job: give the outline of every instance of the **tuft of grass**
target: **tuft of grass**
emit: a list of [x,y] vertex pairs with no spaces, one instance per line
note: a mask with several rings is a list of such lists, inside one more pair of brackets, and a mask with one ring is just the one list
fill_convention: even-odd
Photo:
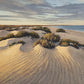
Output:
[[64,32],[65,34],[65,30],[63,29],[57,29],[56,32]]
[[10,33],[12,34],[8,34],[8,35],[4,37],[0,37],[0,41],[5,40],[10,38],[14,38],[14,34]]
[[16,38],[28,36],[28,37],[31,36],[33,38],[37,38],[41,37],[37,34],[39,33],[33,32],[21,31],[19,31],[16,35],[12,34],[13,33],[6,35],[8,36],[2,37],[0,37],[0,41],[5,40],[11,38]]
[[11,46],[12,46],[16,44],[20,44],[24,45],[26,43],[23,41],[16,41],[18,42],[14,42],[8,45]]
[[6,36],[7,40],[9,38],[14,38],[15,37],[13,33],[11,33]]
[[58,35],[56,35],[52,33],[48,33],[44,35],[43,38],[44,39],[49,40],[47,41],[58,42],[60,40],[60,36]]
[[81,44],[77,41],[76,41],[69,39],[62,39],[60,45],[65,46],[72,46],[78,49],[80,45]]
[[32,30],[41,30],[46,32],[47,33],[51,33],[50,29],[46,27],[42,27],[40,26],[36,28],[32,28]]
[[41,37],[37,34],[39,33],[34,32],[30,32],[30,36],[33,38],[38,38]]
[[16,38],[19,37],[29,36],[31,34],[29,32],[25,31],[19,31],[15,36]]
[[62,42],[67,42],[69,44],[73,43],[78,44],[80,43],[77,41],[76,41],[69,39],[62,39]]
[[49,41],[45,39],[44,38],[41,42],[41,44],[44,48],[48,48],[51,49],[55,47],[55,44],[51,41]]
[[60,40],[60,36],[58,35],[56,35],[52,33],[48,33],[44,35],[41,39],[36,41],[34,44],[34,46],[39,45],[37,44],[41,44],[41,46],[43,46],[45,48],[51,49],[55,47],[55,42],[58,42]]

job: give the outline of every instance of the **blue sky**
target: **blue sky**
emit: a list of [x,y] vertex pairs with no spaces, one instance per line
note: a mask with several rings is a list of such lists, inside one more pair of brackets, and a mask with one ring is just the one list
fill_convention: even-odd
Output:
[[78,25],[78,24],[80,25],[84,25],[84,0],[0,0],[0,24],[27,24],[31,25],[34,24],[52,24],[50,25],[59,24],[63,24]]

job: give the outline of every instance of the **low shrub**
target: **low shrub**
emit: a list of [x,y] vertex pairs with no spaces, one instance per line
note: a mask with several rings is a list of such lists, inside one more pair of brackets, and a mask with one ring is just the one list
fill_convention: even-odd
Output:
[[42,27],[40,26],[36,28],[32,28],[32,30],[41,30],[46,32],[47,33],[51,33],[50,29],[46,27]]
[[15,37],[19,37],[30,36],[30,33],[25,31],[19,31],[15,36]]
[[55,42],[58,42],[60,40],[60,36],[56,35],[55,35],[52,33],[48,33],[44,35],[41,39],[36,41],[34,44],[35,47],[37,44],[41,44],[44,48],[48,48],[51,49],[55,47]]
[[65,30],[63,29],[57,29],[56,32],[65,32]]
[[78,43],[80,42],[69,39],[62,39],[62,42],[67,42],[69,44],[73,43],[80,44]]
[[39,37],[38,33],[34,32],[30,32],[31,37],[34,38],[39,38]]
[[33,38],[39,38],[39,37],[38,33],[34,32],[21,31],[19,31],[15,36],[15,37],[19,37],[30,36]]
[[20,44],[24,45],[26,43],[23,41],[16,41],[18,42],[14,42],[8,45],[11,46],[12,46],[16,44]]
[[52,42],[45,39],[44,38],[41,42],[41,45],[46,48],[50,48],[50,49],[55,47],[55,44]]
[[60,36],[58,35],[56,35],[52,33],[48,33],[44,35],[43,38],[44,39],[49,40],[47,41],[58,42],[60,40]]
[[78,49],[80,45],[80,43],[76,41],[69,39],[62,39],[60,45],[65,46],[72,46]]
[[30,36],[33,38],[37,38],[41,37],[37,34],[39,33],[33,32],[29,32],[31,33],[24,31],[19,31],[16,35],[12,34],[13,33],[6,35],[8,36],[2,37],[0,37],[0,41],[5,40],[11,38],[17,38],[21,37]]
[[14,38],[14,34],[10,33],[12,34],[8,34],[8,35],[4,37],[0,37],[0,41],[5,40],[10,38]]
[[14,38],[15,37],[13,33],[11,33],[6,36],[7,40],[9,38]]

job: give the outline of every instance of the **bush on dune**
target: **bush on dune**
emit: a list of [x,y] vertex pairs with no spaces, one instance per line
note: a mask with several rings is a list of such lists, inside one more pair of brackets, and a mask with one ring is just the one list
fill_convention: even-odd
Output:
[[64,32],[65,34],[65,30],[63,29],[57,29],[56,32]]
[[15,37],[13,33],[11,33],[7,35],[6,38],[14,38]]
[[48,33],[44,35],[43,38],[44,39],[49,40],[47,41],[58,42],[60,40],[60,36],[58,35],[56,35],[52,33]]
[[36,28],[32,28],[32,30],[41,30],[46,32],[47,33],[51,33],[50,29],[46,27],[42,27],[40,26]]
[[43,48],[47,48],[51,49],[55,47],[55,42],[58,42],[60,40],[60,36],[56,35],[52,33],[48,33],[46,34],[41,38],[43,39],[37,40],[34,44],[35,47],[37,44],[41,44],[41,46],[45,47]]
[[14,34],[10,33],[12,34],[8,34],[8,35],[4,37],[0,37],[0,41],[5,40],[10,38],[14,38],[15,37]]
[[12,46],[16,44],[20,44],[24,45],[26,43],[23,41],[16,41],[18,42],[14,42],[8,45],[11,46]]
[[80,45],[79,42],[69,39],[62,39],[60,45],[63,46],[72,46],[78,49]]
[[55,44],[51,41],[49,41],[45,39],[44,38],[41,42],[41,45],[46,48],[50,48],[50,49],[55,47]]
[[34,32],[21,31],[20,31],[14,36],[16,37],[20,37],[29,36],[27,37],[31,36],[33,38],[39,38],[39,37],[38,33]]
[[33,38],[37,38],[41,37],[37,34],[39,33],[33,32],[21,31],[19,31],[16,35],[12,34],[13,33],[6,35],[8,36],[2,37],[0,37],[0,41],[5,40],[11,38],[16,38],[28,36],[28,37],[31,36]]
[[30,32],[31,37],[34,38],[39,38],[39,37],[38,33],[34,32]]
[[20,37],[29,36],[31,34],[29,32],[25,31],[20,31],[14,36],[16,37]]

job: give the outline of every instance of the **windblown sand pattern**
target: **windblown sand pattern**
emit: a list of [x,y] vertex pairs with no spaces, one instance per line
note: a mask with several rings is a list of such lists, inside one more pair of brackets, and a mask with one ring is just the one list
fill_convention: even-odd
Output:
[[59,47],[59,46],[54,49],[46,49],[42,47],[39,45],[38,45],[31,51],[27,53],[21,52],[20,49],[21,45],[15,45],[11,47],[4,50],[0,51],[0,84],[83,84],[82,81],[80,73],[81,73],[80,67],[79,63],[74,60],[69,53],[68,48],[66,47]]

